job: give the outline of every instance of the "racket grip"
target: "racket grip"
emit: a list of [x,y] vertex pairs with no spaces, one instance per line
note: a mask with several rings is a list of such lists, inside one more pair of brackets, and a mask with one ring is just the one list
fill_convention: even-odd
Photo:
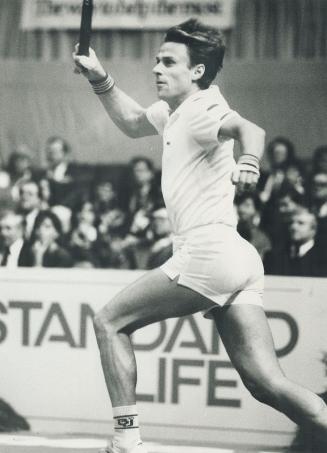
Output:
[[89,56],[89,50],[91,38],[92,26],[93,2],[93,0],[83,0],[81,20],[80,30],[79,45],[78,55],[82,55]]

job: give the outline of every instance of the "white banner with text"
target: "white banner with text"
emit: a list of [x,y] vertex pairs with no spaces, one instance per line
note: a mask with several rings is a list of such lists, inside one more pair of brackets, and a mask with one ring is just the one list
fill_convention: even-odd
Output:
[[[1,357],[0,396],[30,420],[33,428],[37,429],[39,420],[63,420],[69,428],[69,421],[95,422],[106,427],[111,413],[92,324],[93,314],[109,301],[115,294],[143,273],[136,271],[19,269],[15,271],[1,270],[0,327],[0,353]],[[177,428],[181,431],[192,428],[195,437],[198,430],[210,432],[211,440],[221,439],[221,430],[237,433],[251,432],[266,435],[271,432],[288,435],[294,431],[294,425],[280,414],[254,400],[243,386],[222,345],[213,323],[199,315],[169,320],[139,330],[133,338],[138,365],[138,399],[143,426]],[[327,279],[271,277],[266,279],[265,305],[281,365],[288,376],[318,393],[326,389],[326,381],[324,359],[327,349],[327,306],[326,301]],[[190,438],[185,430],[185,441]]]
[[[207,24],[224,29],[232,28],[235,21],[235,0],[106,0],[94,0],[93,29],[149,29],[156,30],[165,29],[184,21],[191,17],[197,17]],[[22,13],[21,28],[26,30],[39,29],[79,29],[80,23],[82,0],[24,0]]]

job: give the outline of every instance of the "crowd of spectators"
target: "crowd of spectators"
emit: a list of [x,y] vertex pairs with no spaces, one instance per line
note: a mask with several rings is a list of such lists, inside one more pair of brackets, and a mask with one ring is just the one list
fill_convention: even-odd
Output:
[[[7,163],[0,171],[0,265],[12,268],[20,266],[104,268],[127,269],[152,269],[163,263],[172,254],[172,235],[160,188],[160,174],[154,167],[152,161],[144,157],[137,157],[131,161],[127,170],[119,182],[109,174],[93,175],[93,179],[81,177],[79,166],[72,162],[69,144],[62,137],[50,137],[45,145],[46,167],[42,168],[32,164],[32,153],[26,145],[21,145],[11,154]],[[267,146],[268,171],[262,172],[256,191],[237,194],[235,201],[235,210],[238,217],[239,234],[252,243],[263,258],[266,274],[327,277],[327,255],[325,247],[327,243],[327,146],[322,146],[313,151],[311,161],[305,163],[298,158],[293,144],[287,138],[277,137]]]

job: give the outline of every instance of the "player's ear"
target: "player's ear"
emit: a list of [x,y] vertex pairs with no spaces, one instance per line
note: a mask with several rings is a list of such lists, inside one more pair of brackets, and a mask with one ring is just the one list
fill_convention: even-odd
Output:
[[205,72],[205,65],[203,64],[197,64],[197,65],[193,67],[192,76],[192,80],[195,81],[199,80],[204,74]]

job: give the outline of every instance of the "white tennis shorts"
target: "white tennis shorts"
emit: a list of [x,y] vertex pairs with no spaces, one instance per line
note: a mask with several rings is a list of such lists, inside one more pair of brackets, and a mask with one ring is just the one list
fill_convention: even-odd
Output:
[[175,236],[173,242],[173,256],[160,267],[170,279],[175,279],[178,275],[178,283],[200,293],[220,306],[235,304],[248,304],[263,305],[264,273],[263,265],[260,256],[254,247],[240,236],[234,227],[221,224],[212,224],[198,227],[188,231],[184,234]]

